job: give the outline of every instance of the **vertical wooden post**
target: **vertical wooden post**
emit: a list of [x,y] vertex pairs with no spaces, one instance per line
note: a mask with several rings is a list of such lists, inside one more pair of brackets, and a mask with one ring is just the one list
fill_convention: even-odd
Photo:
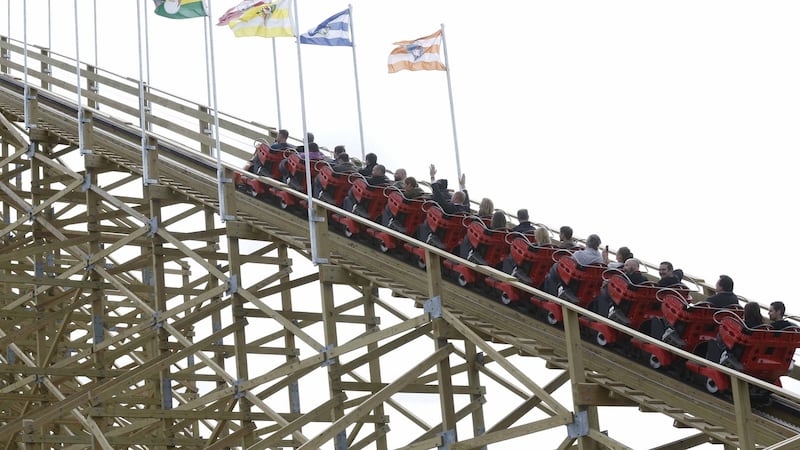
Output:
[[50,63],[50,50],[45,48],[46,49],[41,49],[42,59],[40,67],[42,75],[40,83],[41,89],[46,90],[50,90],[50,80],[52,75],[52,71]]
[[[445,332],[448,327],[447,323],[441,316],[441,308],[443,308],[442,287],[441,259],[438,255],[426,249],[425,255],[427,264],[426,272],[428,279],[428,285],[429,305],[438,312],[431,313],[433,325],[433,330],[435,341],[435,351],[449,345]],[[453,395],[452,374],[449,358],[444,358],[437,363],[437,374],[442,424],[442,449],[448,449],[458,440],[457,435],[455,407]]]
[[7,74],[9,73],[9,67],[5,62],[10,59],[10,53],[8,47],[9,43],[8,38],[4,36],[0,36],[0,73]]
[[99,87],[96,76],[97,76],[97,68],[92,65],[87,65],[86,72],[86,87],[87,107],[94,109],[99,109],[99,104],[97,101],[98,97]]
[[581,404],[579,394],[580,385],[586,383],[585,367],[583,362],[582,351],[578,313],[563,306],[564,327],[568,359],[574,411],[574,423],[567,428],[577,439],[578,445],[581,450],[599,450],[598,442],[588,437],[588,429],[599,430],[599,424],[597,406],[586,406]]
[[738,448],[742,450],[753,450],[756,448],[754,439],[751,432],[752,426],[752,409],[749,388],[749,384],[740,378],[735,376],[731,378],[731,390],[733,395],[734,405],[736,412],[736,416],[739,444]]

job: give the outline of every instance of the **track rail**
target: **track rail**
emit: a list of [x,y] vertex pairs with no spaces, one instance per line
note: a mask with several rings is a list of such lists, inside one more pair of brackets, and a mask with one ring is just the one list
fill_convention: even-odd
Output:
[[[606,404],[636,405],[641,411],[662,414],[672,418],[676,426],[695,428],[713,440],[735,446],[739,444],[740,410],[731,407],[730,400],[708,394],[695,387],[687,387],[686,382],[636,363],[626,356],[584,342],[579,351],[584,363],[586,381],[603,389]],[[489,341],[510,346],[517,353],[545,360],[550,367],[568,370],[570,362],[565,332],[452,283],[446,282],[441,285],[444,310]],[[345,269],[378,286],[389,289],[417,302],[425,302],[429,290],[427,274],[413,267],[398,272],[398,259],[361,243],[334,233],[328,233],[325,239],[330,248],[330,265]],[[176,194],[219,211],[218,191],[215,161],[200,152],[155,136],[157,140],[164,174],[158,181]],[[307,257],[311,256],[308,222],[301,217],[240,193],[235,200],[236,219],[273,240],[285,243]],[[92,154],[131,173],[143,175],[139,129],[94,110]],[[764,385],[773,391],[779,409],[756,411],[747,419],[755,441],[772,444],[790,439],[800,432],[800,422],[794,408],[800,401],[792,392]],[[71,144],[78,144],[77,106],[61,98],[40,91],[36,116],[37,132],[52,134]],[[19,81],[0,75],[0,108],[11,121],[23,121],[23,89]],[[317,205],[341,214],[348,213],[328,205]],[[573,306],[553,298],[567,310],[574,310]],[[452,257],[431,248],[444,259]],[[759,383],[744,376],[744,381]],[[237,170],[230,165],[227,170]]]

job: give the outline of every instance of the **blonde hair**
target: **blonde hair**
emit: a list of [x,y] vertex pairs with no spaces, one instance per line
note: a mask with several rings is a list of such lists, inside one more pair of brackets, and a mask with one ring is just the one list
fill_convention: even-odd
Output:
[[488,198],[483,198],[480,203],[478,212],[478,216],[483,217],[489,217],[493,215],[494,209],[493,201]]
[[552,240],[548,231],[545,227],[540,227],[535,230],[534,234],[535,240],[537,245],[545,245],[552,244]]

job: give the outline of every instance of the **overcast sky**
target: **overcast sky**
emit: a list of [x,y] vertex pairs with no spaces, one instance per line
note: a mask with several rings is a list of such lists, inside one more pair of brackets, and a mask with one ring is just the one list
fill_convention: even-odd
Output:
[[[351,0],[366,151],[375,152],[389,169],[403,168],[425,180],[429,163],[436,163],[441,177],[456,178],[455,152],[445,72],[403,72],[388,74],[386,63],[393,42],[427,36],[444,24],[461,165],[472,198],[491,197],[497,207],[512,213],[525,206],[534,220],[554,227],[571,224],[580,238],[596,232],[612,249],[627,244],[636,256],[653,263],[665,259],[712,284],[722,272],[734,277],[737,293],[762,302],[785,300],[789,313],[799,313],[793,293],[794,255],[800,252],[794,232],[800,229],[795,197],[800,192],[795,154],[800,146],[800,101],[798,52],[800,5],[797,1],[644,1],[498,2],[441,0],[393,2]],[[361,155],[351,48],[302,46],[302,63],[308,127],[326,147],[344,143],[352,155]],[[226,113],[277,127],[272,41],[260,37],[235,38],[227,27],[214,27],[213,34],[219,108]],[[151,85],[202,104],[207,98],[203,20],[170,20],[152,15],[152,2],[142,0],[148,12]],[[94,53],[93,1],[77,0],[80,58],[123,76],[139,77],[135,1],[97,1],[98,53]],[[68,56],[76,55],[74,1],[52,1],[51,26],[48,34],[46,1],[27,1],[28,40]],[[295,137],[302,137],[297,50],[292,38],[276,39],[282,124]],[[305,31],[349,5],[337,0],[299,0],[299,30]],[[12,11],[2,30],[16,39],[23,39],[23,0],[2,0],[1,7]],[[211,6],[214,20],[238,1],[214,0]]]
[[[445,72],[401,72],[389,75],[385,64],[393,42],[425,36],[444,26],[450,67],[460,159],[473,200],[491,196],[496,206],[511,212],[527,206],[534,219],[554,227],[569,223],[580,237],[596,232],[612,249],[627,244],[637,256],[654,263],[667,258],[688,272],[713,282],[721,272],[733,276],[739,294],[765,302],[782,298],[793,312],[797,308],[781,280],[792,276],[791,256],[800,251],[792,233],[798,226],[793,199],[799,188],[793,160],[800,138],[797,132],[800,64],[795,56],[800,30],[796,26],[800,5],[790,1],[759,2],[681,1],[662,3],[634,1],[515,2],[437,1],[395,3],[353,0],[353,21],[366,150],[377,153],[390,170],[403,166],[424,180],[429,162],[438,165],[440,177],[456,178],[456,163]],[[325,147],[344,143],[353,155],[361,154],[351,49],[303,45],[302,61],[308,128]],[[223,112],[277,126],[272,46],[269,38],[235,38],[227,27],[213,27],[219,107]],[[206,101],[203,20],[171,20],[155,16],[147,0],[151,84],[200,103]],[[93,1],[79,0],[80,58],[122,75],[138,77],[136,1],[97,2],[98,54],[94,55]],[[276,39],[282,126],[302,137],[297,51],[292,38]],[[67,55],[76,54],[73,1],[52,2],[52,50]],[[349,4],[343,1],[300,0],[299,29],[304,32]],[[28,2],[28,41],[48,44],[46,1]],[[11,1],[11,36],[22,39],[22,0]],[[214,19],[238,2],[216,0],[210,5]]]

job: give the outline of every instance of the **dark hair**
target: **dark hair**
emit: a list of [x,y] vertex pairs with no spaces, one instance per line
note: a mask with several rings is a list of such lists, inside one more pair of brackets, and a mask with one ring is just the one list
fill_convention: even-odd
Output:
[[770,305],[774,311],[778,313],[781,317],[785,314],[785,304],[781,301],[775,301],[770,304]]
[[507,220],[504,212],[498,210],[493,213],[490,227],[493,229],[505,228],[507,224]]
[[336,145],[334,149],[334,155],[336,155],[347,152],[346,151],[345,146],[343,145]]
[[282,129],[278,131],[278,135],[279,137],[283,137],[285,139],[289,137],[289,133],[286,129]]
[[349,162],[350,159],[348,154],[346,152],[342,152],[337,155],[336,160],[342,162]]
[[672,263],[668,261],[663,261],[659,264],[662,265],[666,265],[668,270],[672,271],[674,268]]
[[595,234],[592,234],[588,236],[586,244],[588,248],[598,249],[601,243],[601,240],[599,236]]
[[410,177],[406,177],[404,180],[405,185],[413,187],[418,187],[418,183],[415,177],[409,176]]
[[573,236],[573,229],[569,226],[561,226],[559,232],[567,239],[571,239]]
[[759,325],[763,324],[763,316],[761,315],[759,303],[750,301],[746,303],[744,307],[743,316],[746,325],[751,328]]
[[734,288],[734,283],[731,277],[730,277],[726,275],[720,275],[719,280],[718,282],[721,289],[725,292],[732,292]]
[[368,165],[369,164],[373,164],[377,163],[377,155],[373,153],[369,153],[365,155],[365,159]]
[[307,135],[307,139],[309,143],[313,143],[315,139],[314,134],[310,132],[308,132]]
[[627,259],[633,258],[633,254],[628,247],[624,246],[622,247],[621,247],[617,250],[617,254],[622,256],[624,261],[629,260]]
[[529,214],[527,209],[519,209],[517,213],[517,217],[520,222],[527,221],[529,220]]

